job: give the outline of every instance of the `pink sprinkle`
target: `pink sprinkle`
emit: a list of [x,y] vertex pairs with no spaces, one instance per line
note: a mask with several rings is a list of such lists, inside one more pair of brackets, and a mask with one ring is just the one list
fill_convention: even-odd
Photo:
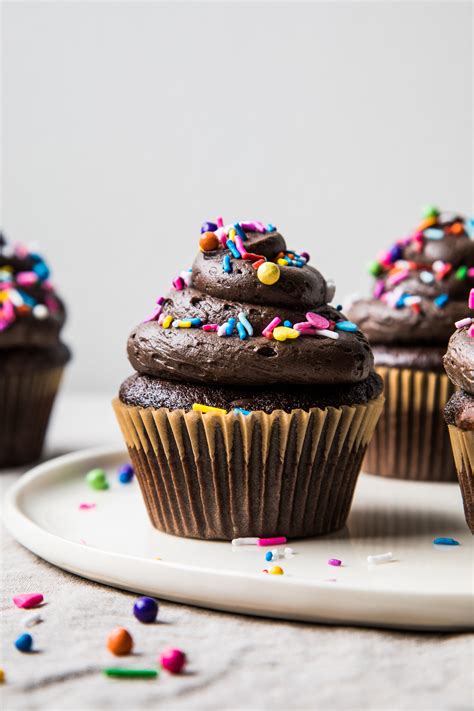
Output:
[[474,267],[470,267],[472,268],[469,268],[467,273],[470,278],[474,277]]
[[384,291],[384,281],[382,280],[377,280],[375,284],[374,290],[373,292],[374,298],[379,299],[382,295]]
[[38,277],[35,272],[29,272],[19,272],[15,278],[17,283],[22,286],[27,286],[35,284],[38,280]]
[[328,562],[329,565],[338,567],[342,565],[342,561],[339,559],[329,559]]
[[472,338],[474,338],[474,325],[469,326],[468,335]]
[[234,238],[234,240],[235,244],[241,256],[245,258],[245,256],[247,253],[242,240],[237,234]]
[[164,320],[166,316],[164,313],[161,313],[158,319],[158,323],[160,326],[162,325]]
[[26,609],[38,606],[39,604],[43,602],[44,598],[43,594],[37,593],[29,593],[25,594],[20,594],[12,598],[15,605],[19,608],[24,608]]
[[320,315],[313,312],[307,312],[306,317],[310,324],[314,327],[320,329],[328,329],[330,325],[329,320],[323,316]]
[[182,277],[176,277],[178,278],[174,279],[172,283],[174,288],[177,290],[183,290],[185,285],[183,280]]
[[165,301],[165,297],[161,296],[156,300],[156,304],[159,306],[163,305]]
[[13,306],[10,300],[8,300],[3,302],[1,312],[2,310],[2,318],[7,320],[10,321],[14,319],[15,318],[15,314]]
[[156,321],[161,314],[162,310],[162,305],[157,305],[151,314],[143,320],[143,323],[147,323],[149,322]]
[[79,509],[82,510],[88,510],[93,509],[97,506],[96,505],[95,503],[88,503],[84,502],[79,504]]
[[53,296],[49,295],[45,297],[45,303],[51,313],[57,313],[59,310],[59,305],[57,301]]
[[395,286],[405,280],[409,275],[409,270],[403,270],[388,278],[387,281],[391,286]]
[[278,326],[281,322],[281,318],[277,317],[276,317],[262,330],[262,335],[266,336],[267,334],[271,334],[274,328]]
[[207,331],[217,331],[219,327],[219,324],[205,324],[202,326],[202,330]]
[[300,322],[302,323],[297,323],[293,325],[294,329],[299,331],[302,333],[311,332],[315,330],[315,328],[308,322]]
[[218,216],[216,220],[216,223],[218,227],[219,228],[224,226],[223,220],[222,216]]
[[466,318],[459,320],[456,323],[455,321],[455,326],[458,330],[459,329],[465,326],[469,326],[472,322],[472,320],[470,317],[466,317]]
[[266,228],[262,222],[256,221],[255,220],[255,225],[257,229],[258,232],[264,233],[266,232]]
[[469,299],[468,304],[470,309],[474,309],[474,289],[471,289],[469,296]]
[[271,538],[259,538],[257,542],[257,546],[267,546],[278,545],[283,544],[287,542],[287,538],[285,537],[275,537]]

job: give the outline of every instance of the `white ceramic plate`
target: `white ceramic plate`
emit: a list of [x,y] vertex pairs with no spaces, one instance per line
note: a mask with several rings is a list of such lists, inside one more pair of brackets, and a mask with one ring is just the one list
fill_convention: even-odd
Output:
[[[284,576],[267,575],[261,571],[271,566],[264,559],[266,549],[254,547],[233,548],[229,543],[181,539],[158,532],[149,523],[136,480],[126,486],[117,481],[116,468],[128,459],[123,449],[99,449],[70,454],[40,465],[24,476],[8,493],[4,509],[6,524],[17,540],[36,554],[63,569],[106,584],[167,599],[221,610],[299,620],[427,629],[459,629],[473,627],[472,586],[472,537],[464,521],[459,486],[393,481],[362,474],[347,528],[336,534],[315,539],[290,542],[296,555],[279,561],[285,572]],[[93,491],[85,482],[85,473],[98,465],[108,470],[111,487],[106,491]],[[367,556],[392,551],[397,561],[373,567],[367,566]],[[454,547],[432,545],[436,536],[455,537],[462,545]],[[338,569],[327,564],[329,558],[340,558],[344,565]],[[81,502],[96,502],[95,509],[79,510]]]

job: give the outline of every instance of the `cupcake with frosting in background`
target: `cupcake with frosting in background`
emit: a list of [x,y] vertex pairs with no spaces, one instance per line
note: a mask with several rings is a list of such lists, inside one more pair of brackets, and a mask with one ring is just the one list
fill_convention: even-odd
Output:
[[[456,469],[462,493],[466,520],[472,533],[474,533],[474,318],[467,316],[456,322],[456,330],[451,337],[444,360],[445,369],[456,390],[445,407],[445,418],[448,425]],[[474,289],[471,289],[469,297],[469,308],[474,310]]]
[[70,358],[70,352],[60,339],[60,332],[65,320],[65,308],[49,280],[50,274],[49,268],[41,255],[20,244],[10,244],[4,236],[0,235],[0,467],[14,466],[26,464],[37,460],[41,454],[49,418],[65,365]]
[[474,242],[469,238],[468,222],[457,213],[441,213],[435,206],[426,206],[422,223],[407,237],[399,240],[369,267],[376,279],[372,298],[354,300],[348,307],[349,317],[357,322],[368,338],[373,349],[377,372],[383,377],[386,402],[385,409],[368,450],[363,469],[369,473],[414,480],[452,481],[456,478],[447,429],[444,422],[443,409],[454,390],[443,369],[443,356],[455,322],[463,317],[467,295],[474,284]]
[[255,222],[240,222],[225,226],[221,219],[203,224],[198,253],[191,268],[173,280],[172,287],[158,302],[149,317],[132,331],[128,341],[128,357],[136,373],[123,382],[114,406],[153,526],[171,534],[207,539],[230,539],[241,536],[269,536],[306,537],[335,531],[345,525],[364,453],[383,406],[382,381],[374,371],[371,348],[361,330],[330,303],[335,289],[309,262],[309,254],[288,249],[284,239],[274,226]]

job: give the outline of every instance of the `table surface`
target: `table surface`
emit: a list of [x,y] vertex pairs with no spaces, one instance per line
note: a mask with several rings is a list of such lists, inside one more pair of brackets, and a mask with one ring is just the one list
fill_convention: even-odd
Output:
[[[140,625],[131,614],[134,595],[87,581],[53,567],[20,546],[3,529],[1,565],[2,583],[1,618],[2,655],[0,665],[5,670],[6,682],[1,688],[1,706],[5,711],[87,709],[203,709],[287,709],[411,711],[472,709],[473,702],[474,634],[414,633],[284,622],[220,613],[164,602],[160,608],[159,623],[151,627]],[[46,458],[82,448],[122,442],[107,397],[80,395],[59,397],[51,426]],[[118,624],[128,628],[135,640],[136,653],[147,667],[165,645],[183,648],[189,656],[188,673],[175,677],[163,672],[159,681],[106,679],[98,672],[102,667],[115,665],[104,644],[109,631]],[[21,656],[12,643],[22,631],[21,620],[26,615],[11,604],[13,594],[42,591],[47,602],[42,611],[44,621],[31,630],[38,653]],[[0,476],[3,492],[16,481],[22,470],[10,470]]]

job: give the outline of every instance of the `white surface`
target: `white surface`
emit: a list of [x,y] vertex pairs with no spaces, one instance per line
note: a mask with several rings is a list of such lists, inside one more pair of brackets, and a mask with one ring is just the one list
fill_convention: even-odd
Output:
[[275,222],[287,237],[289,246],[309,251],[314,266],[337,281],[336,302],[369,283],[365,265],[383,248],[416,226],[422,205],[429,202],[468,213],[472,200],[472,61],[471,2],[289,2],[2,2],[3,226],[13,239],[39,241],[51,263],[54,278],[70,309],[65,337],[77,355],[68,370],[72,389],[114,389],[129,371],[125,356],[126,337],[182,269],[187,268],[196,253],[200,223],[221,213],[227,221],[255,218]]
[[[285,576],[269,576],[260,571],[272,565],[264,560],[265,549],[256,547],[234,548],[226,542],[207,542],[178,538],[157,532],[149,523],[137,483],[122,486],[116,479],[116,468],[128,458],[123,450],[95,450],[67,455],[36,467],[8,492],[5,509],[6,523],[15,537],[38,555],[67,570],[104,583],[181,602],[232,611],[302,620],[433,629],[460,629],[472,626],[472,537],[464,523],[458,486],[394,481],[362,476],[347,529],[324,538],[290,542],[296,555],[279,563],[285,569]],[[98,465],[107,469],[111,486],[107,491],[92,490],[85,481],[85,473]],[[392,550],[396,560],[383,566],[367,566],[367,556]],[[433,546],[432,539],[441,535],[456,537],[462,545],[455,547]],[[337,568],[327,565],[328,558],[341,558],[344,566]],[[79,510],[80,502],[95,502],[95,510]]]

